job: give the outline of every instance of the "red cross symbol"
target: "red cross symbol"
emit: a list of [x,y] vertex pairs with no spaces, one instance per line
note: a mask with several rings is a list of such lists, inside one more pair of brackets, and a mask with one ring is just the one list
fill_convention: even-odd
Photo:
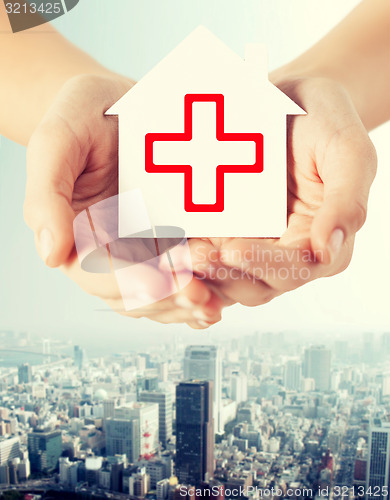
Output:
[[[224,174],[229,173],[261,173],[263,169],[263,135],[259,133],[225,133],[224,128],[224,96],[220,94],[186,94],[184,101],[184,133],[148,133],[145,137],[145,170],[149,173],[184,173],[184,208],[186,212],[222,212],[224,208]],[[217,143],[252,142],[255,146],[255,161],[251,164],[222,164],[216,166],[216,203],[193,203],[193,166],[186,164],[154,164],[153,147],[155,142],[183,142],[189,144],[193,139],[193,106],[195,102],[206,103],[216,103],[216,125],[215,134]]]

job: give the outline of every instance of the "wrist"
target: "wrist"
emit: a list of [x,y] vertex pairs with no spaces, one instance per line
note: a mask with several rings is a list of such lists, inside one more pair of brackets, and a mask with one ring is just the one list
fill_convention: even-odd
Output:
[[340,83],[329,77],[312,72],[300,71],[286,66],[276,70],[268,76],[271,82],[307,112],[309,112],[314,103],[326,99],[327,95],[334,89],[341,90],[347,93]]
[[302,65],[298,59],[270,73],[269,78],[272,83],[303,107],[305,106],[304,102],[300,99],[300,93],[304,98],[307,93],[298,91],[302,88],[310,88],[314,90],[324,84],[328,88],[333,86],[343,90],[345,94],[352,102],[360,118],[368,131],[372,126],[371,109],[367,107],[368,103],[362,91],[360,83],[349,76],[345,76],[342,71],[338,71],[336,67],[317,64],[318,65]]
[[24,145],[27,145],[31,136],[38,125],[56,101],[57,97],[64,89],[69,89],[70,95],[83,85],[85,89],[89,83],[93,89],[100,88],[104,89],[104,92],[100,92],[96,100],[96,108],[102,107],[106,106],[107,109],[133,86],[135,82],[130,79],[118,74],[112,72],[101,66],[96,65],[83,68],[85,71],[76,72],[76,71],[61,75],[57,74],[45,79],[41,79],[38,85],[35,85],[36,90],[30,89],[35,99],[31,99],[32,105],[28,113],[23,113],[23,127],[19,127],[18,132],[18,136],[9,137]]

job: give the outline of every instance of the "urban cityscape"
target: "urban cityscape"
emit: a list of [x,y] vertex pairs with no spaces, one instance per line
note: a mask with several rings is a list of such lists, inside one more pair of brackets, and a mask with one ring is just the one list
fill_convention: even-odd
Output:
[[89,356],[88,347],[12,331],[0,331],[0,499],[121,499],[178,500],[204,497],[208,499],[343,499],[366,498],[389,500],[390,466],[390,333],[360,333],[348,338],[315,335],[290,336],[286,333],[262,332],[195,345],[186,343],[185,336],[173,336],[171,342],[157,345],[141,351],[126,351],[98,356]]

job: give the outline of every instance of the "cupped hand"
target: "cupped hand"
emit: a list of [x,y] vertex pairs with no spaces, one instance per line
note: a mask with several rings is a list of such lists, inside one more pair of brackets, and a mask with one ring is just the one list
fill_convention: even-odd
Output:
[[288,117],[288,229],[280,239],[221,239],[197,240],[192,242],[195,269],[198,275],[218,288],[227,301],[237,301],[245,305],[252,306],[263,304],[282,294],[317,278],[335,275],[347,267],[351,259],[356,233],[365,222],[369,191],[376,172],[376,155],[375,150],[347,92],[336,82],[321,78],[288,78],[275,76],[275,84],[306,111],[308,115]]
[[[27,181],[24,211],[26,222],[34,231],[38,253],[49,267],[59,267],[86,291],[103,299],[116,311],[134,317],[146,316],[154,320],[166,323],[185,322],[195,328],[205,328],[221,318],[222,301],[204,281],[195,278],[179,293],[140,309],[125,312],[122,297],[114,273],[89,273],[81,268],[74,245],[73,224],[75,216],[87,208],[118,193],[118,127],[116,118],[104,115],[105,111],[110,107],[133,86],[134,82],[118,75],[108,74],[104,76],[83,75],[73,78],[65,84],[30,140],[27,152]],[[142,286],[141,293],[157,297],[156,288],[167,286],[162,272],[144,264],[144,279],[133,286]]]

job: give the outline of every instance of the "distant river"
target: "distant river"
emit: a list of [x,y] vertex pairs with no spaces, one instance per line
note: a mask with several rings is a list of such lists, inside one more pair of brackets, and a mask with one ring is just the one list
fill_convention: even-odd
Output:
[[44,359],[41,355],[29,354],[25,353],[7,352],[0,352],[0,366],[5,367],[17,367],[25,363],[29,363],[31,366],[36,365],[43,364],[43,359]]
[[[31,366],[44,364],[45,360],[48,360],[48,358],[43,356],[39,352],[35,353],[23,352],[0,350],[0,367],[17,367],[22,364],[27,363],[31,365]],[[71,351],[68,349],[60,349],[56,348],[56,353],[67,355],[70,355]],[[57,356],[52,356],[50,360],[55,361],[58,359]]]

